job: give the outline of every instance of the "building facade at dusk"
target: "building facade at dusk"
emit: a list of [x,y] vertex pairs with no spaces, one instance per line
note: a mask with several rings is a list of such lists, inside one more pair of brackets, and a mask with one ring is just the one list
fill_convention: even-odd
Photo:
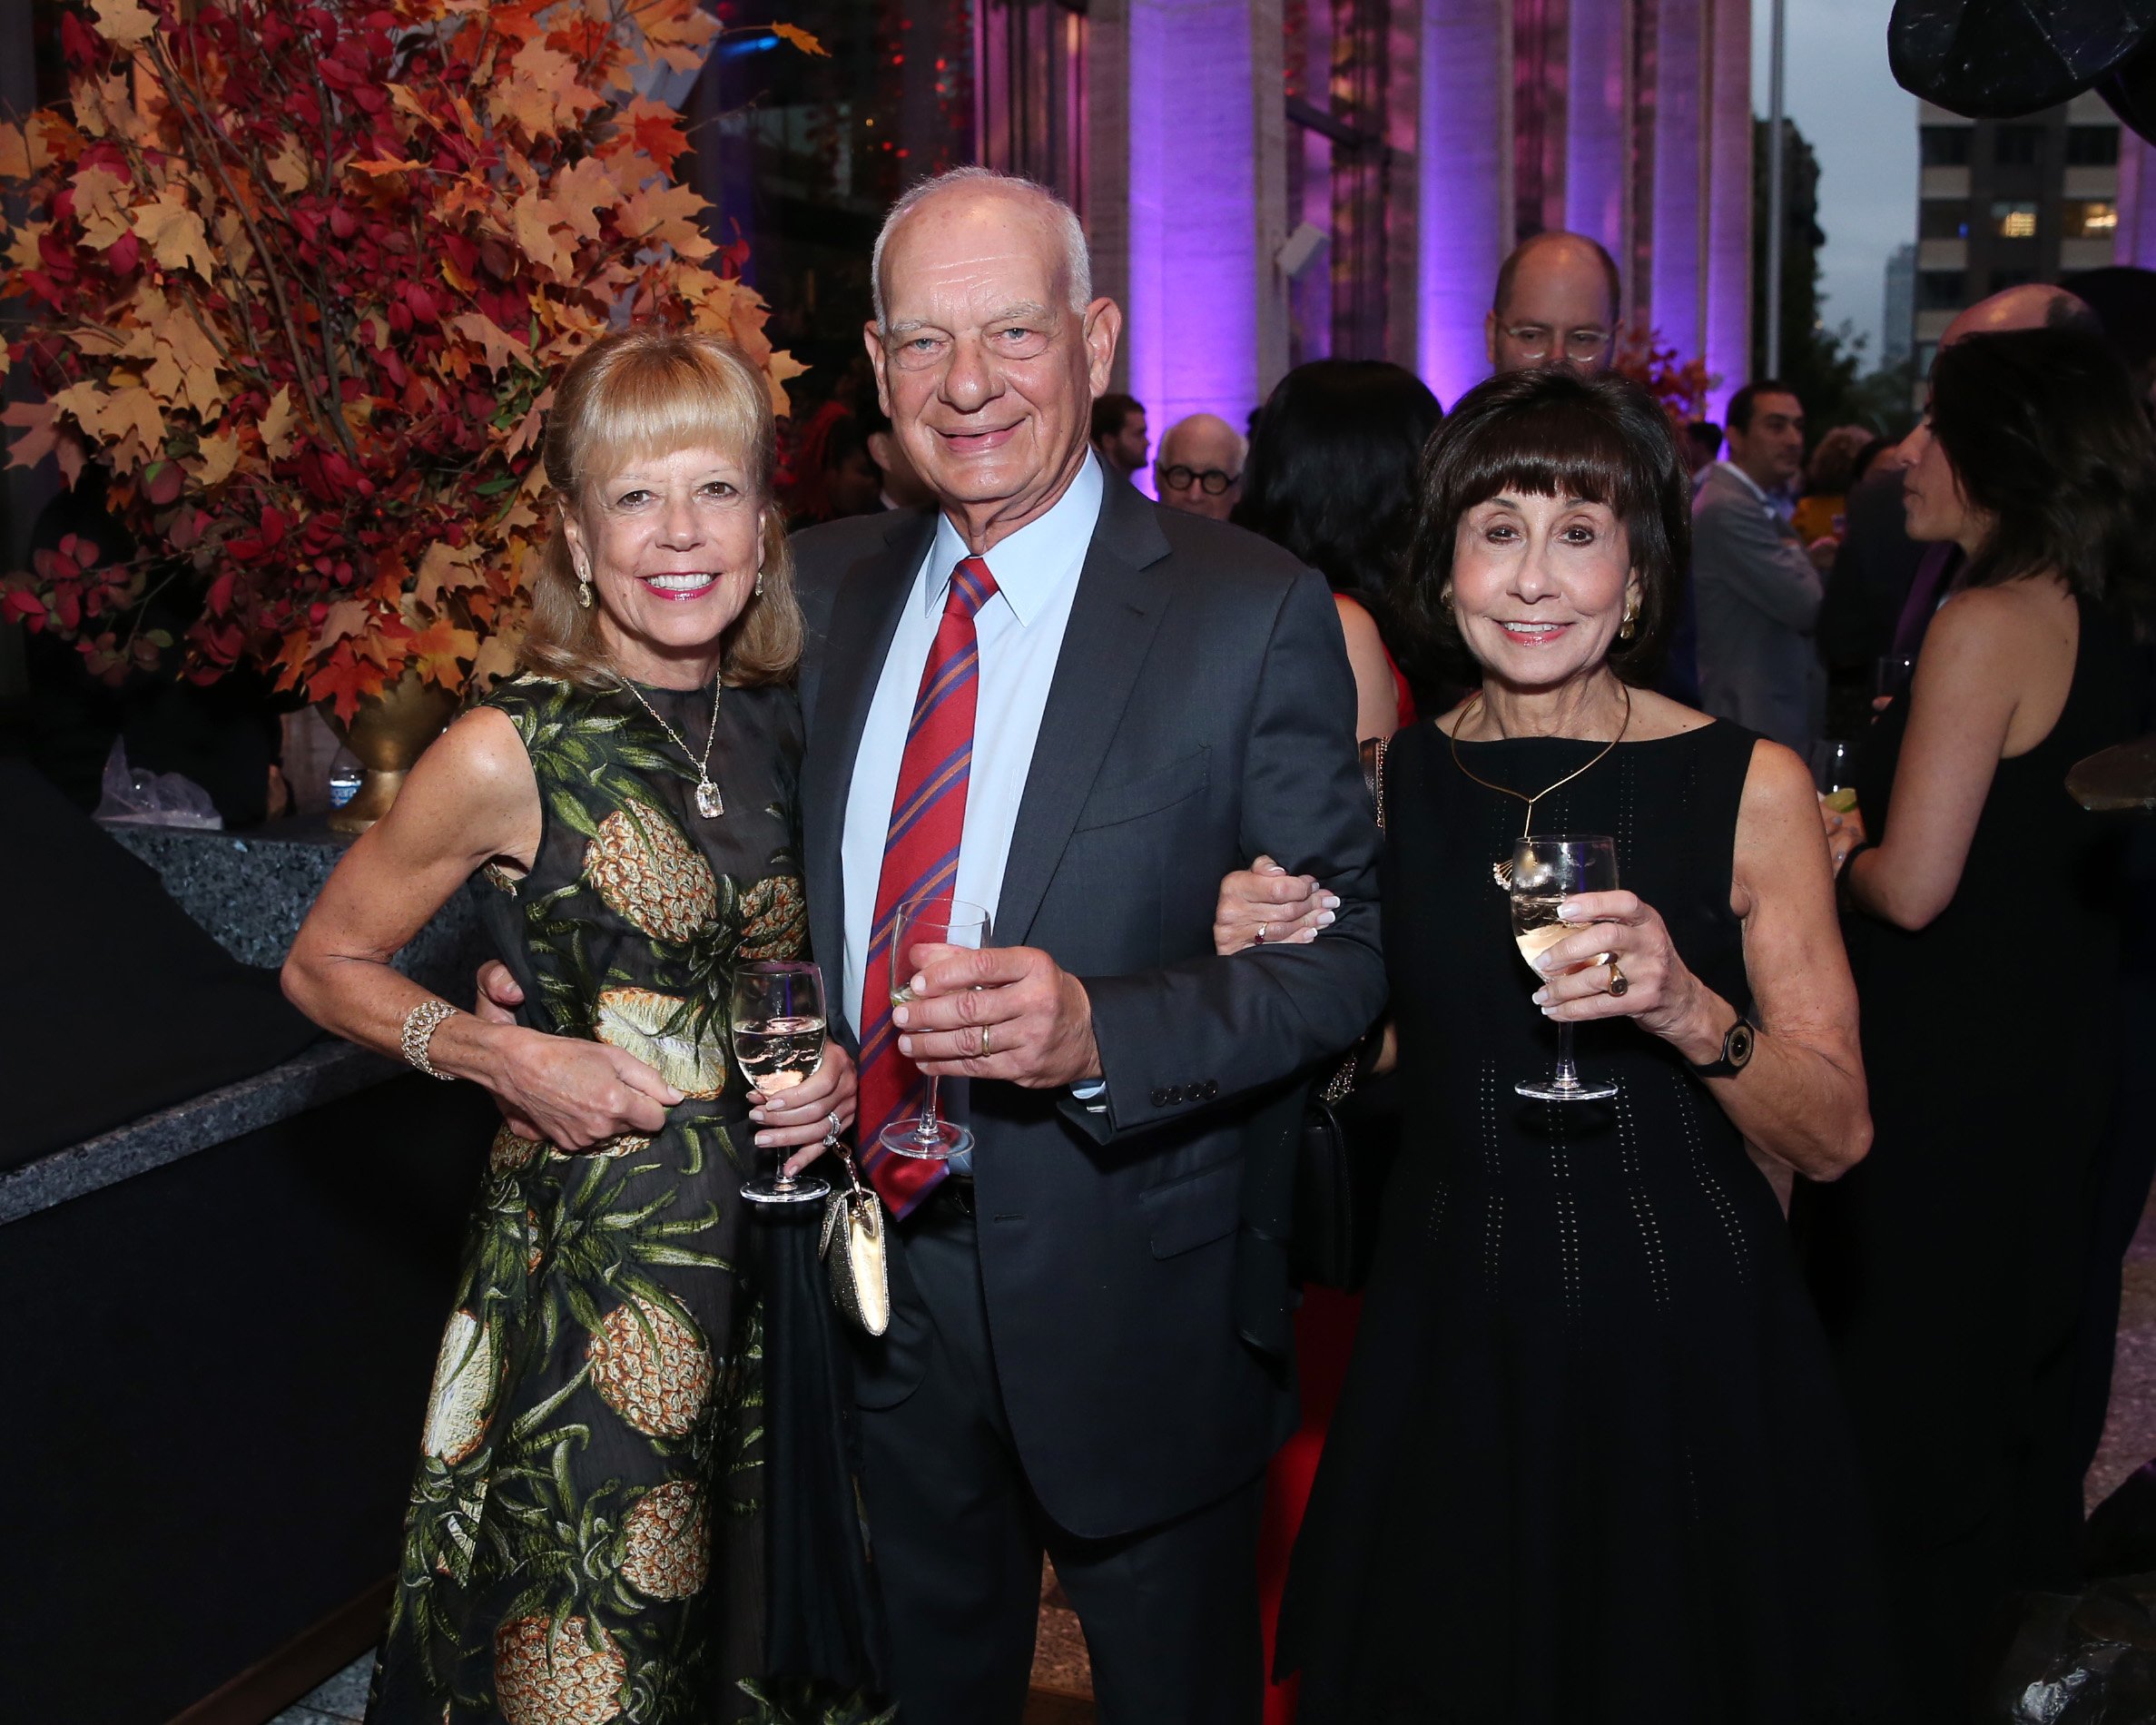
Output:
[[1128,313],[1117,383],[1144,400],[1157,427],[1201,409],[1240,422],[1290,365],[1323,355],[1390,358],[1416,370],[1448,404],[1487,372],[1482,329],[1499,261],[1520,238],[1559,226],[1593,235],[1620,261],[1627,322],[1719,376],[1711,411],[1743,380],[1749,340],[1752,152],[1749,0],[950,0],[941,6],[813,0],[788,14],[825,36],[832,61],[736,50],[714,64],[694,98],[711,126],[700,179],[726,231],[749,242],[748,273],[775,302],[796,350],[835,364],[867,310],[867,247],[882,208],[910,179],[960,161],[980,160],[1051,182],[1082,212],[1092,243],[1096,283]]
[[2099,95],[2085,94],[2061,106],[2010,121],[1972,121],[1928,103],[1919,103],[1920,183],[1912,339],[1920,391],[1941,335],[1957,310],[1994,292],[2027,281],[2056,282],[2079,271],[2117,264],[2156,268],[2156,148],[2126,128]]

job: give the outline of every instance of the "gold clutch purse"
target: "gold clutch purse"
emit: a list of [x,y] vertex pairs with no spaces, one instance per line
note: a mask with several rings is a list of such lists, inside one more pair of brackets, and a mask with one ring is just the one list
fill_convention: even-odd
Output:
[[876,1191],[861,1183],[850,1153],[837,1146],[848,1176],[847,1187],[835,1188],[827,1201],[819,1250],[827,1266],[834,1305],[850,1320],[871,1336],[881,1336],[888,1327],[891,1315],[884,1211]]

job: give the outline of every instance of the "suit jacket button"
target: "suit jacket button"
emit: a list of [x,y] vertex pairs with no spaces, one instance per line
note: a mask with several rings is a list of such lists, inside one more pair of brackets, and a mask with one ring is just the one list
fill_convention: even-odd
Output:
[[1203,1087],[1203,1094],[1204,1099],[1209,1100],[1216,1098],[1218,1094],[1218,1085],[1216,1080],[1206,1080]]
[[1166,1088],[1155,1088],[1150,1094],[1151,1103],[1157,1108],[1168,1106],[1170,1096]]
[[1180,1105],[1185,1099],[1185,1088],[1178,1085],[1167,1087],[1167,1099],[1169,1105]]

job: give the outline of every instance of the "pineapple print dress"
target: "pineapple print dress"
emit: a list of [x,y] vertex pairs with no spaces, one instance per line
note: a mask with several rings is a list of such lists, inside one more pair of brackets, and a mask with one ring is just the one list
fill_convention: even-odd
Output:
[[[578,1156],[500,1130],[493,1143],[434,1377],[389,1630],[375,1675],[370,1725],[695,1725],[739,1720],[831,1724],[877,1718],[875,1709],[825,1684],[763,1673],[764,1311],[755,1277],[760,1226],[738,1188],[756,1163],[743,1078],[730,1059],[728,1002],[735,963],[801,955],[807,924],[794,833],[801,720],[791,688],[729,689],[721,705],[711,764],[725,805],[715,820],[697,814],[693,766],[626,690],[598,694],[527,675],[489,697],[516,724],[535,767],[545,822],[535,867],[519,881],[495,868],[473,879],[483,924],[525,990],[527,1027],[616,1045],[659,1070],[685,1097],[656,1137],[624,1136]],[[701,739],[711,723],[711,693],[643,690],[681,736]]]

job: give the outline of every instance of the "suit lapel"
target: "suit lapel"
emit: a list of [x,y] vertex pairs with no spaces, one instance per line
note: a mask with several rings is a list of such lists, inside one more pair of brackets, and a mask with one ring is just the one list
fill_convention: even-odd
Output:
[[920,560],[936,528],[936,513],[923,509],[895,524],[881,551],[850,568],[832,600],[813,709],[807,715],[802,784],[807,876],[812,944],[825,969],[827,988],[836,991],[843,949],[844,892],[842,849],[847,803],[855,758],[885,658]]
[[1105,488],[1099,519],[1081,572],[1009,848],[995,920],[998,944],[1023,944],[1083,805],[1097,778],[1169,600],[1162,583],[1143,572],[1168,554],[1169,547],[1152,514],[1154,506],[1133,488],[1111,480]]

